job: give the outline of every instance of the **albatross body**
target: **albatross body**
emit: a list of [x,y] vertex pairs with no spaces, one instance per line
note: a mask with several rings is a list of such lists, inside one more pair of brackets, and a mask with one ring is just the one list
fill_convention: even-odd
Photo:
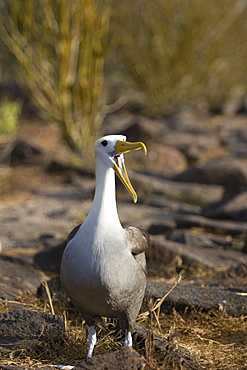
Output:
[[132,346],[131,332],[142,303],[146,287],[146,269],[145,252],[147,248],[149,239],[148,235],[143,231],[134,227],[123,228],[120,222],[117,211],[115,189],[115,172],[131,194],[135,203],[138,198],[129,180],[124,163],[123,153],[133,150],[143,149],[146,154],[146,146],[142,143],[128,143],[125,136],[119,135],[110,135],[97,140],[95,144],[96,174],[96,189],[92,207],[85,221],[71,232],[68,243],[63,255],[61,269],[61,278],[64,289],[73,303],[81,313],[89,328],[89,342],[88,357],[92,356],[94,346],[96,342],[96,335],[94,326],[101,321],[101,317],[118,318],[122,328],[126,330],[125,345]]

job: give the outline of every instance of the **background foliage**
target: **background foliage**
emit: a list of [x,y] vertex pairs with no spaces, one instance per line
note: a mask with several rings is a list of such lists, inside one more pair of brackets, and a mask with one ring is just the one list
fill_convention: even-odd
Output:
[[[14,57],[17,73],[11,75],[20,82],[29,93],[30,98],[42,114],[46,114],[61,125],[63,135],[69,145],[76,151],[81,153],[90,151],[92,144],[101,121],[103,71],[105,48],[105,36],[108,30],[110,10],[110,0],[84,0],[82,5],[81,0],[51,0],[3,0],[1,4],[0,30],[2,40],[9,50],[10,58]],[[4,67],[8,69],[7,62]]]
[[[205,0],[126,0],[121,2],[114,0],[63,0],[2,0],[0,16],[0,59],[3,71],[7,73],[27,90],[30,98],[42,114],[47,113],[49,117],[61,125],[64,138],[73,149],[81,153],[89,151],[105,113],[105,100],[110,103],[120,100],[140,109],[150,115],[157,116],[170,113],[182,106],[191,106],[204,110],[217,110],[230,100],[242,101],[247,93],[247,45],[246,41],[247,27],[247,0],[208,0],[205,4]],[[112,15],[109,29],[110,13]]]
[[115,73],[113,81],[120,80],[118,87],[120,95],[123,89],[129,93],[133,100],[137,104],[148,113],[155,115],[166,114],[183,105],[188,105],[203,109],[219,109],[227,100],[244,98],[247,91],[247,45],[246,41],[247,23],[247,2],[242,0],[234,1],[228,0],[210,1],[196,0],[152,0],[127,0],[123,2],[115,1],[111,27],[115,64]]

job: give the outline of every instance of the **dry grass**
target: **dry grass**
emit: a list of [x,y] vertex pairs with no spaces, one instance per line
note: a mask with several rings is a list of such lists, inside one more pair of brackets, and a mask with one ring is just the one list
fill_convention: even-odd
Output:
[[[159,312],[159,304],[150,302],[150,315],[140,315],[138,321],[149,329],[149,333],[145,343],[134,343],[134,348],[146,358],[147,362],[146,369],[215,369],[219,370],[232,369],[244,369],[247,364],[246,346],[247,342],[246,338],[247,322],[245,317],[235,318],[227,316],[224,311],[203,313],[199,309],[181,314],[175,311],[170,316]],[[28,349],[11,351],[7,354],[1,355],[0,364],[10,364],[26,368],[41,367],[47,364],[67,364],[74,365],[86,357],[87,349],[86,328],[83,321],[75,311],[67,307],[64,298],[60,296],[55,296],[47,300],[37,298],[33,294],[21,293],[20,300],[25,308],[35,310],[49,312],[53,311],[64,319],[68,333],[57,342],[36,340],[31,342]],[[98,342],[95,349],[95,355],[115,350],[123,345],[122,341],[116,341],[112,322],[106,320],[103,327],[98,330]],[[161,335],[168,341],[163,350],[155,350],[154,339],[155,334]],[[0,304],[0,312],[7,312],[12,306],[3,300]],[[196,361],[188,361],[184,355],[188,355]]]
[[[123,2],[113,1],[114,11],[112,25],[111,61],[107,77],[109,88],[113,90],[113,96],[116,100],[116,91],[121,95],[126,94],[140,108],[153,115],[165,114],[183,105],[195,106],[201,109],[218,109],[227,101],[233,99],[240,100],[246,95],[246,67],[245,63],[247,52],[245,42],[247,5],[241,1],[234,2],[222,0],[218,1],[209,0],[206,7],[204,0],[172,1],[157,0],[150,2],[149,0],[135,1],[128,0]],[[111,67],[115,60],[114,68]]]
[[247,325],[245,320],[241,318],[224,317],[223,313],[209,312],[211,313],[204,313],[195,310],[194,312],[182,315],[174,311],[172,316],[162,315],[160,318],[160,324],[162,329],[162,333],[169,333],[173,327],[171,339],[174,343],[187,348],[191,352],[191,356],[197,359],[205,368],[216,369],[240,369],[247,365],[246,346],[246,333]]

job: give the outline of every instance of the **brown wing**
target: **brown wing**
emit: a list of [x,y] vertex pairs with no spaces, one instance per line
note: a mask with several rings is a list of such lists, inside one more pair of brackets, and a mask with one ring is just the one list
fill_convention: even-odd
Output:
[[136,261],[146,273],[146,262],[145,253],[148,248],[150,244],[150,237],[148,233],[144,230],[134,227],[128,227],[124,229],[127,233],[127,238],[128,242],[131,246],[131,251]]

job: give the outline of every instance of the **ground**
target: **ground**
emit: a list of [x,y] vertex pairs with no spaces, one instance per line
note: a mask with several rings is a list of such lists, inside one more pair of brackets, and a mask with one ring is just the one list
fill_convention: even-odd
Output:
[[[70,151],[60,137],[59,127],[54,122],[44,122],[36,118],[29,119],[23,118],[18,131],[12,135],[0,135],[0,145],[2,160],[0,176],[1,195],[0,204],[1,241],[2,255],[20,259],[31,265],[38,252],[43,252],[64,242],[66,237],[73,227],[84,220],[90,208],[94,190],[93,159],[80,159]],[[164,310],[152,312],[146,318],[140,317],[139,322],[150,330],[143,345],[134,344],[134,348],[147,359],[146,368],[183,369],[243,369],[247,368],[246,343],[246,315],[230,315],[223,307],[204,310],[199,306],[181,310],[174,308],[168,313]],[[77,313],[67,306],[64,299],[53,294],[50,300],[37,296],[37,288],[31,291],[19,291],[15,306],[8,298],[1,299],[0,312],[4,313],[20,307],[28,310],[54,312],[65,320],[68,330],[66,338],[48,346],[46,342],[38,341],[30,350],[14,351],[9,353],[1,352],[0,365],[19,366],[23,368],[39,368],[52,363],[69,363],[74,365],[82,360],[86,354],[86,332],[81,320]],[[138,179],[139,173],[135,180],[134,172],[129,172],[140,199],[139,204],[133,205],[124,190],[119,185],[118,198],[120,218],[124,224],[148,227],[160,221],[167,223],[169,214],[179,212],[182,206],[184,212],[196,212],[203,203],[220,200],[223,190],[217,183],[207,187],[196,184],[197,188],[189,187],[194,202],[183,202],[188,190],[184,191],[176,182],[176,188],[166,179],[153,179],[151,185]],[[173,284],[180,272],[185,270],[184,284],[191,284],[200,279],[200,286],[210,286],[208,279],[231,281],[235,289],[238,284],[238,270],[230,270],[218,267],[211,268],[194,265],[181,266],[178,258],[168,265],[172,267],[168,275],[161,277],[154,268],[150,273],[150,279]],[[107,329],[101,329],[99,333],[99,342],[95,350],[96,355],[120,349],[122,342],[116,342],[110,332],[111,324],[106,322]],[[210,233],[205,227],[187,227],[189,233],[209,236],[213,234],[226,240],[230,238],[237,245],[243,248],[246,234],[243,232],[233,236],[224,231]],[[186,169],[186,157],[172,145],[171,152],[166,147],[166,157],[170,155],[171,160],[165,167],[168,175],[172,174],[169,164],[173,161],[173,170],[177,165],[177,173]],[[211,159],[213,151],[215,158],[225,155],[226,147],[221,145],[203,151],[199,161]],[[24,150],[26,157],[22,158],[11,154],[16,142],[32,146]],[[158,350],[153,341],[153,333],[162,336],[168,345],[165,350]],[[144,171],[138,157],[129,162],[129,168]],[[241,272],[242,299],[246,294],[246,273]],[[41,272],[47,280],[57,275],[56,270]],[[203,118],[205,124],[219,125],[218,133],[223,122],[212,123],[212,117]],[[155,141],[150,132],[150,137],[146,134],[147,146],[153,147]],[[159,157],[160,164],[155,169],[155,174],[165,171]],[[170,202],[169,196],[173,196],[172,203],[166,208],[160,202]],[[238,258],[245,258],[244,253],[239,252]],[[150,167],[152,165],[152,157],[148,157]],[[186,360],[186,352],[193,361]],[[105,130],[112,126],[108,121]],[[135,118],[140,123],[146,119]],[[185,260],[182,254],[182,264],[186,265]],[[161,157],[162,143],[158,153]],[[177,350],[182,351],[182,355],[177,355]],[[160,185],[166,191],[163,195]],[[202,152],[195,152],[199,157]],[[239,121],[237,127],[243,126]]]

